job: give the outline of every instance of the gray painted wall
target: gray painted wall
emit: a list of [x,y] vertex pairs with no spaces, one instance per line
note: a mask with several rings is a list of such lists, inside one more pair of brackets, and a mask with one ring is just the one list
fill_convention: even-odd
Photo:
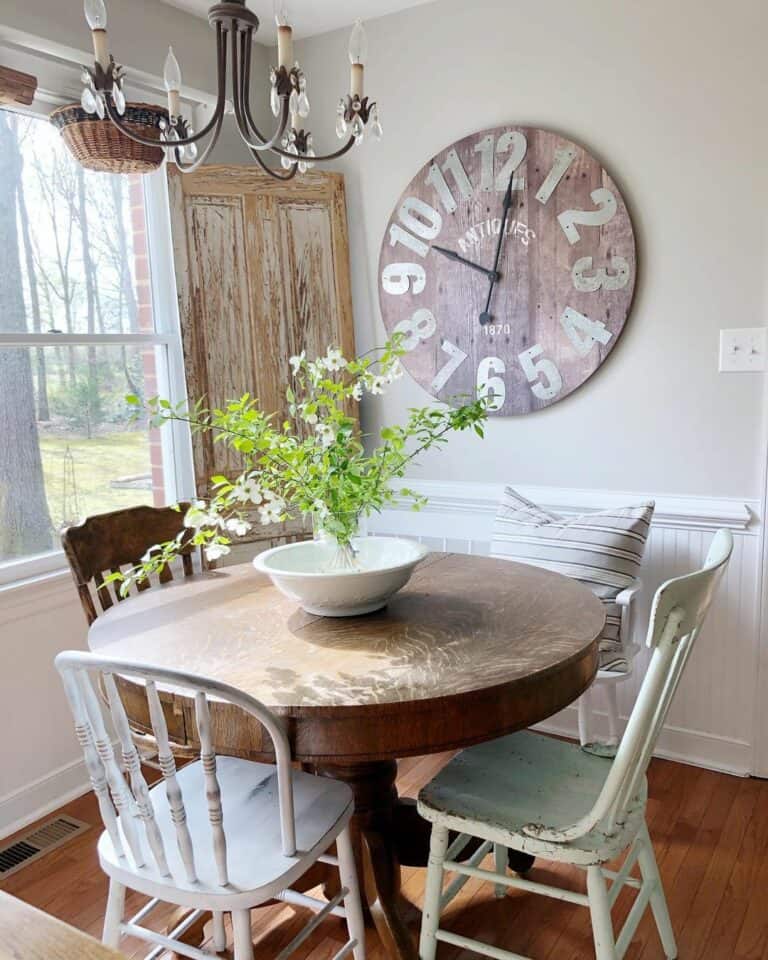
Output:
[[[629,0],[611,5],[599,0],[546,0],[529,4],[484,0],[444,0],[368,23],[370,59],[365,90],[379,99],[386,139],[357,148],[339,166],[346,172],[358,345],[364,350],[384,337],[377,294],[377,258],[386,223],[399,193],[431,154],[476,129],[513,122],[553,128],[583,143],[601,158],[620,185],[634,219],[639,249],[639,281],[635,305],[622,340],[600,372],[573,396],[536,415],[492,422],[485,443],[470,437],[453,439],[446,451],[426,458],[416,474],[433,479],[480,480],[709,495],[759,497],[764,456],[764,378],[761,374],[721,375],[717,372],[719,328],[766,323],[766,215],[768,211],[768,128],[762,107],[768,95],[763,46],[768,27],[768,7],[760,0],[741,0],[732,8],[695,0]],[[339,31],[300,44],[296,50],[308,75],[316,139],[331,144],[335,103],[347,84],[344,59],[348,33]],[[408,376],[368,412],[367,424],[374,429],[428,397]]]

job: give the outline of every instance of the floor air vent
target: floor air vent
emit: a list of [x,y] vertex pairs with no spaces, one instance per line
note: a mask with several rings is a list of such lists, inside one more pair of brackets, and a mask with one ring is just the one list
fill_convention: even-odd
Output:
[[89,829],[90,825],[68,816],[59,815],[11,842],[0,846],[0,879],[5,879],[19,869],[65,843]]

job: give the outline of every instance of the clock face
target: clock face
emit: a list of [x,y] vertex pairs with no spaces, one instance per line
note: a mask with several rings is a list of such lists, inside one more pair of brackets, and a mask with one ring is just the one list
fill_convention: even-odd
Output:
[[490,396],[490,410],[497,415],[525,414],[548,406],[574,392],[605,361],[621,334],[630,309],[636,277],[636,254],[632,222],[620,192],[601,164],[581,146],[554,133],[531,127],[499,127],[463,138],[428,161],[403,192],[388,223],[379,261],[379,292],[382,315],[388,333],[403,333],[404,365],[414,379],[435,398],[457,404],[480,391]]

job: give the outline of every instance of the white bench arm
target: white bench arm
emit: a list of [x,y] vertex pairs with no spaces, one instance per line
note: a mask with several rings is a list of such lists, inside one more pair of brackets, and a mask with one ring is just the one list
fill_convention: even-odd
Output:
[[642,581],[639,579],[635,579],[631,585],[620,592],[616,597],[614,602],[623,608],[629,607],[637,595],[642,589]]
[[634,602],[642,589],[642,581],[638,578],[633,581],[631,585],[622,590],[616,597],[614,602],[621,608],[621,619],[619,631],[619,640],[630,657],[634,656],[640,647],[632,643],[633,627]]

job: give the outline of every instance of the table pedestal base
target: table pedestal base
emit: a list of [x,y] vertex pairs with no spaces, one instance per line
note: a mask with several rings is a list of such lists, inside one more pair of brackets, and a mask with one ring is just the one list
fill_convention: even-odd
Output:
[[[415,800],[398,797],[395,782],[397,771],[396,760],[346,764],[316,764],[316,773],[349,783],[355,797],[355,812],[351,823],[352,840],[358,867],[358,875],[363,878],[369,918],[374,923],[388,956],[400,960],[417,960],[414,932],[409,928],[406,917],[417,913],[400,894],[401,865],[426,867],[429,853],[430,825],[418,815]],[[512,869],[522,873],[531,868],[533,857],[510,850],[509,862]],[[480,841],[466,847],[463,856],[470,856]]]

